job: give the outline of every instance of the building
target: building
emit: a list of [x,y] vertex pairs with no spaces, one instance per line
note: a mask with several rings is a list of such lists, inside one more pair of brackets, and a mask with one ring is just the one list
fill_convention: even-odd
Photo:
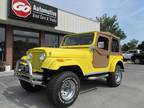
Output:
[[89,31],[100,31],[100,23],[96,21],[77,15],[70,12],[59,9],[55,7],[32,0],[0,0],[0,61],[6,61],[6,63],[11,65],[12,66],[21,56],[25,54],[26,51],[30,48],[41,46],[56,47],[58,47],[60,42],[62,38],[65,34],[74,33],[84,32]]

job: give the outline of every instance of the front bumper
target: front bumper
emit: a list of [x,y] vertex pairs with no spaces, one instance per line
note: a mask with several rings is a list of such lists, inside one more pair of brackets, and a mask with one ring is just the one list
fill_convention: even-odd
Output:
[[[19,80],[22,80],[27,82],[33,85],[33,86],[38,85],[43,86],[43,76],[44,75],[40,74],[33,73],[32,68],[32,67],[31,63],[27,60],[18,60],[18,62],[16,64],[16,68],[14,74]],[[21,64],[24,63],[26,64],[24,66],[28,67],[27,68],[23,70],[22,68],[21,70]]]

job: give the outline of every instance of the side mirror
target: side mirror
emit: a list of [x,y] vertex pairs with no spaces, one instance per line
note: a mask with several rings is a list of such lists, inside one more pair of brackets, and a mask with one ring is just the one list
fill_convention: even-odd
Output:
[[93,45],[90,46],[90,51],[94,52],[92,51],[96,50],[96,47]]
[[98,48],[99,48],[103,49],[104,47],[104,42],[98,42]]

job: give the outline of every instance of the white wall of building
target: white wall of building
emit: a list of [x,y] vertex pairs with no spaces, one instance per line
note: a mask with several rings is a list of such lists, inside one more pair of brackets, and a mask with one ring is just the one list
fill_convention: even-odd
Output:
[[7,19],[7,0],[0,0],[0,19],[5,20]]
[[78,15],[72,13],[59,9],[58,12],[58,22],[59,22],[57,27],[55,28],[58,30],[67,31],[77,33],[81,32],[94,31],[100,31],[100,23],[96,21],[82,17]]

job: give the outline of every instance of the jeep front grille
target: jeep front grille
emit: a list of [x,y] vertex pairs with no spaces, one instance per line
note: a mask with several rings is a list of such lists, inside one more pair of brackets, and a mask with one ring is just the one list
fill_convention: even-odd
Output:
[[32,58],[32,68],[38,70],[41,68],[40,56],[40,52],[33,52],[32,55],[33,55]]

